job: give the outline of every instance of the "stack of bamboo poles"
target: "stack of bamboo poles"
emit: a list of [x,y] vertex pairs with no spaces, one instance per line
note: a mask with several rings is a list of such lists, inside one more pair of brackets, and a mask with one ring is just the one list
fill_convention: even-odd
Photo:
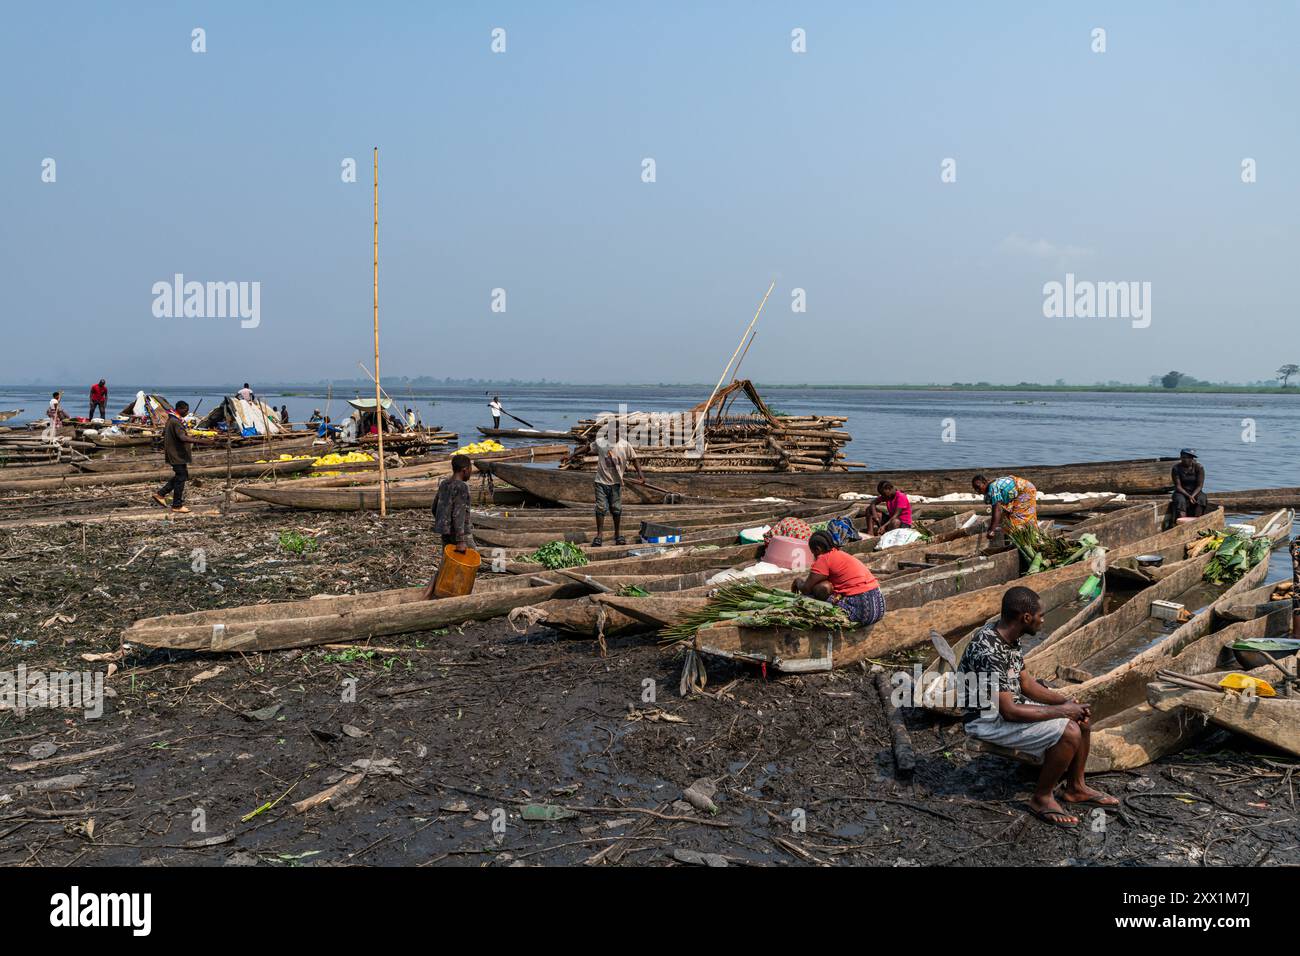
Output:
[[[776,416],[767,408],[748,379],[733,382],[709,401],[693,408],[685,415],[637,412],[619,418],[608,415],[581,421],[570,431],[576,446],[560,467],[594,471],[597,459],[596,439],[622,433],[633,446],[645,472],[743,473],[748,472],[825,472],[865,466],[861,462],[848,462],[842,449],[852,438],[843,428],[845,416]],[[743,395],[753,401],[755,412],[737,415],[728,408],[731,401]]]

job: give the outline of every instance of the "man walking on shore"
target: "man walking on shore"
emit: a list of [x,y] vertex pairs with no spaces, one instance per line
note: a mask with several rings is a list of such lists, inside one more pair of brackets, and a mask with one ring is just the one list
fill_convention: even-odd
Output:
[[[439,535],[443,551],[450,545],[460,554],[475,546],[471,517],[471,498],[468,480],[472,473],[472,461],[466,454],[455,454],[451,461],[452,474],[440,482],[433,504],[434,532]],[[423,594],[425,600],[433,600],[436,575]]]
[[597,457],[594,488],[595,500],[596,535],[591,544],[592,548],[603,546],[603,534],[604,518],[607,513],[612,514],[616,544],[623,545],[627,542],[621,534],[621,495],[625,471],[629,461],[634,467],[641,484],[645,481],[639,460],[633,448],[620,433],[612,443],[603,433],[595,442]]
[[190,446],[194,444],[212,444],[208,442],[201,442],[188,434],[183,421],[189,410],[188,403],[182,400],[177,402],[169,413],[163,436],[164,457],[167,463],[173,470],[173,477],[151,497],[162,506],[167,507],[166,494],[172,493],[172,513],[189,513],[189,509],[184,506],[184,488],[189,476],[188,468],[192,458]]
[[[107,418],[106,408],[108,399],[108,390],[106,384],[106,380],[101,378],[90,390],[90,407],[88,418],[93,420],[98,417]],[[98,408],[99,416],[95,414]]]

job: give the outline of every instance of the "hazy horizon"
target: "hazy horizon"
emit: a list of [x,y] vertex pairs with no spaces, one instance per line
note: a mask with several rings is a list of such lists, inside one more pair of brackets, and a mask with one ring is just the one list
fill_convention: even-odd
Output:
[[[1175,368],[1203,380],[1257,382],[1300,355],[1288,353],[1300,187],[1290,170],[1300,146],[1291,98],[1300,76],[1292,50],[1300,19],[1294,5],[1143,5],[859,8],[850,4],[664,3],[652,9],[510,3],[471,7],[142,3],[118,10],[85,2],[9,9],[0,45],[7,80],[7,148],[0,157],[6,311],[0,381],[77,389],[95,382],[273,381],[287,385],[353,377],[371,356],[371,146],[380,146],[380,314],[383,375],[588,383],[715,382],[771,280],[777,280],[741,374],[766,384],[1133,383]],[[260,283],[256,327],[234,318],[158,318],[156,286],[180,274],[198,283]],[[1149,283],[1147,327],[1140,318],[1044,318],[1046,282]],[[505,289],[506,312],[492,312],[495,289]],[[356,182],[341,180],[346,159],[355,160]],[[943,182],[946,160],[955,159],[956,181]],[[1242,182],[1247,159],[1258,181]]]

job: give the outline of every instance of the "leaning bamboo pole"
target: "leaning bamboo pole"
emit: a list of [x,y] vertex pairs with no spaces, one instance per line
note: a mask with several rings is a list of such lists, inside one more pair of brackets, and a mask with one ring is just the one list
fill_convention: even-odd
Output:
[[386,516],[386,475],[383,438],[384,428],[384,420],[381,398],[379,344],[378,295],[378,148],[374,147],[373,200],[373,330],[374,350],[375,412],[378,440],[379,484],[380,517]]
[[704,406],[701,420],[696,425],[693,435],[693,442],[699,446],[703,436],[701,430],[703,421],[707,419],[713,400],[740,353],[756,323],[776,283],[773,278],[756,312],[724,369],[723,372]]

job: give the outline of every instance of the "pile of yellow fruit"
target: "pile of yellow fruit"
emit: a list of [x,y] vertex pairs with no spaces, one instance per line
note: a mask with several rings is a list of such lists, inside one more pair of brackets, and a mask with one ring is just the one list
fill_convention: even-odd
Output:
[[313,457],[309,455],[297,456],[286,454],[280,454],[277,459],[267,460],[269,459],[260,459],[255,463],[261,463],[284,462],[295,461],[307,459]]
[[217,437],[218,433],[216,430],[192,428],[188,430],[190,435],[207,438],[213,438]]
[[354,451],[343,454],[331,453],[315,459],[313,467],[323,467],[357,463],[371,463],[375,459],[370,455],[364,452]]
[[491,438],[469,444],[456,449],[456,454],[474,455],[505,451],[506,447]]

